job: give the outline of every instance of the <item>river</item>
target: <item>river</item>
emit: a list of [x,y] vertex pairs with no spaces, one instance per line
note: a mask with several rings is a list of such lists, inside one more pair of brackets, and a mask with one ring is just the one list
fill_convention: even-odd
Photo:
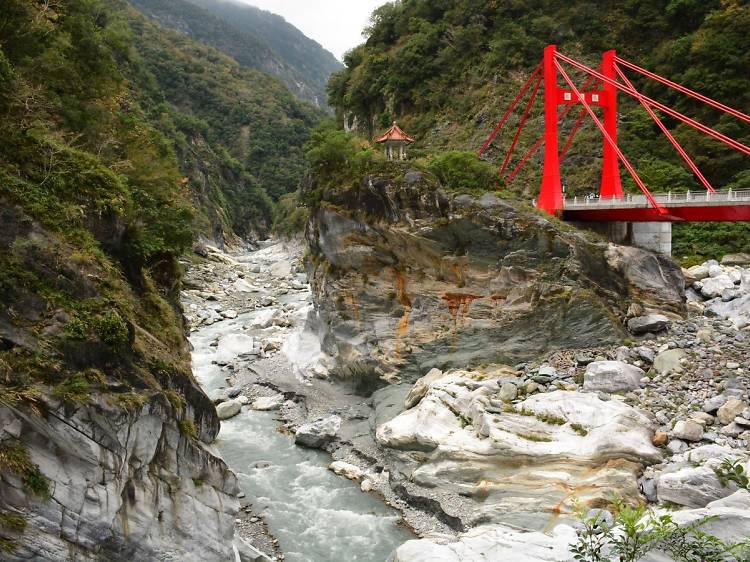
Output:
[[[223,422],[216,445],[224,458],[238,476],[241,488],[253,504],[254,512],[264,518],[289,562],[384,562],[398,545],[414,537],[401,523],[400,515],[377,498],[362,492],[357,483],[336,475],[326,468],[332,459],[325,452],[298,447],[289,435],[277,430],[280,424],[274,412],[258,412],[243,406],[241,414]],[[221,363],[232,363],[242,352],[241,343],[260,336],[270,328],[253,327],[253,323],[269,311],[268,306],[202,327],[192,333],[190,339],[193,346],[193,373],[209,396],[226,385],[227,370],[215,362],[221,354]],[[281,300],[301,315],[309,304],[309,291],[302,290],[292,296],[284,295]],[[303,323],[297,322],[280,334],[285,341],[306,341],[299,338]],[[241,345],[222,346],[215,343],[232,338]],[[235,257],[245,263],[255,261],[253,254]],[[261,255],[283,256],[279,249],[273,255],[266,248]],[[252,274],[246,274],[244,281],[253,284]]]

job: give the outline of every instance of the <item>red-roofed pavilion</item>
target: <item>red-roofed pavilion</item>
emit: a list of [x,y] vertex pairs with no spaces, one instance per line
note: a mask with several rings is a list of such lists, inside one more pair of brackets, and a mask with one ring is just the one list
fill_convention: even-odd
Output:
[[398,159],[402,160],[406,159],[406,154],[405,149],[406,145],[414,142],[414,139],[407,135],[403,130],[399,128],[395,120],[392,126],[384,135],[376,139],[376,143],[384,144],[386,157],[390,160],[394,160],[394,148],[398,147]]

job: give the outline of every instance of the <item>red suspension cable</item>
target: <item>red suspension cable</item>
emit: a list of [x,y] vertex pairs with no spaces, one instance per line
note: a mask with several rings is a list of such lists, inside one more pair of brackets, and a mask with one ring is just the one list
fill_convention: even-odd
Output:
[[602,133],[606,141],[615,152],[627,169],[639,187],[646,196],[649,202],[658,212],[662,214],[666,212],[656,201],[635,170],[616,144],[583,96],[578,90],[562,66],[559,61],[555,60],[555,65],[562,76],[576,96],[578,100],[582,103],[585,109],[595,122]]
[[512,156],[516,145],[533,105],[542,80],[541,75],[537,80],[528,102],[525,108],[524,113],[515,134],[508,152],[506,155],[505,159],[499,174],[502,177]]
[[572,130],[566,143],[563,148],[560,154],[560,161],[564,158],[568,151],[573,141],[576,134],[584,119],[586,114],[585,108],[581,110]]
[[650,78],[689,96],[699,100],[715,108],[730,114],[750,124],[750,116],[714,100],[708,97],[642,68],[620,57],[615,57],[615,61]]
[[698,122],[672,109],[665,105],[621,84],[586,66],[564,55],[558,53],[557,58],[566,62],[579,69],[597,78],[604,83],[610,84],[631,96],[636,97],[639,95],[650,105],[671,116],[685,123],[709,136],[726,144],[744,154],[750,155],[750,148],[741,143]]
[[[538,150],[544,142],[544,135],[541,135],[524,156],[519,163],[505,179],[506,184],[511,182],[525,164]],[[558,115],[558,120],[563,119],[572,108],[574,105],[566,105]],[[590,75],[582,87],[582,90],[587,91],[595,80],[596,79]],[[572,142],[572,136],[570,137],[561,155],[561,159],[564,157]],[[582,117],[579,116],[578,122],[582,121]],[[575,125],[574,129],[577,129],[579,125]],[[574,131],[571,135],[575,135]]]
[[481,157],[490,145],[499,131],[506,121],[515,107],[525,94],[535,78],[540,72],[542,68],[541,61],[505,112],[500,121],[495,125],[488,138],[479,150],[479,156]]
[[636,92],[636,96],[641,105],[646,109],[650,116],[669,140],[674,147],[689,166],[693,172],[699,179],[706,189],[710,192],[716,192],[683,148],[651,108],[649,104],[643,100],[643,96],[635,90],[634,86],[620,68],[615,64],[615,70],[618,75],[629,88]]

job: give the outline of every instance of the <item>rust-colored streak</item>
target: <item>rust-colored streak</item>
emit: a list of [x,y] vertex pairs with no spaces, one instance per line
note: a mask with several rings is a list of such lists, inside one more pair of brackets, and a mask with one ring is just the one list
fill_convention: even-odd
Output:
[[409,320],[412,304],[410,299],[406,291],[407,283],[403,272],[394,268],[395,287],[396,297],[403,308],[403,312],[396,328],[395,355],[398,359],[401,354],[401,340],[408,334]]
[[473,302],[478,299],[482,298],[482,296],[463,293],[452,293],[448,292],[443,294],[442,299],[446,302],[454,324],[454,329],[458,327],[459,322],[462,328],[465,324],[465,318]]

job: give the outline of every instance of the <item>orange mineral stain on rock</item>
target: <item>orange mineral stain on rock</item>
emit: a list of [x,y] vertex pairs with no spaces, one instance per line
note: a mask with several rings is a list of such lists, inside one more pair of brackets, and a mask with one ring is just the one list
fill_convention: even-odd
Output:
[[401,356],[401,340],[408,332],[410,312],[412,304],[406,290],[407,283],[403,272],[394,268],[395,288],[396,297],[403,308],[403,312],[396,329],[395,354],[397,358]]
[[456,329],[460,321],[461,328],[465,325],[465,317],[474,301],[483,297],[482,296],[470,294],[447,292],[443,294],[442,299],[446,302],[454,324],[454,329]]

